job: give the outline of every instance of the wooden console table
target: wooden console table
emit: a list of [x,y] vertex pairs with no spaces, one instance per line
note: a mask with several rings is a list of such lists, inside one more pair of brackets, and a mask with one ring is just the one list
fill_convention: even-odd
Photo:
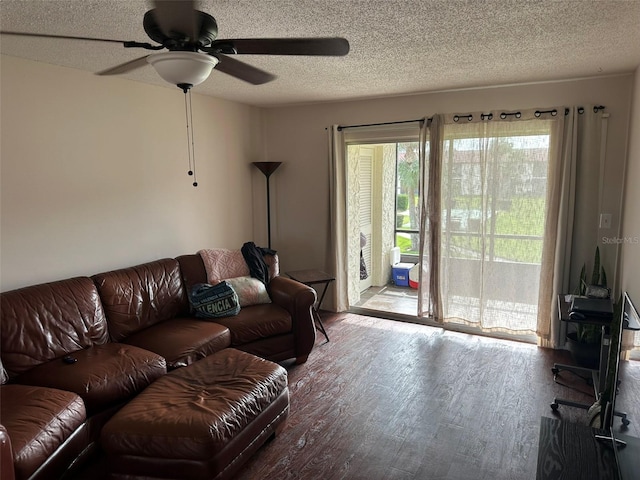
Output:
[[640,439],[622,434],[616,434],[616,438],[626,442],[626,446],[618,449],[617,459],[611,443],[596,439],[595,434],[607,434],[607,432],[584,425],[546,417],[541,417],[536,480],[567,480],[571,479],[590,480],[636,480],[640,471]]
[[552,480],[569,479],[592,480],[619,480],[614,452],[612,447],[596,439],[594,434],[602,431],[584,425],[550,418],[541,417],[536,480]]

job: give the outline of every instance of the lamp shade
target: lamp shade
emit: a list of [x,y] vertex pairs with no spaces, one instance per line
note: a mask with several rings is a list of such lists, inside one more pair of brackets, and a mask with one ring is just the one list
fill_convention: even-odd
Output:
[[164,80],[174,85],[187,84],[194,86],[199,84],[206,80],[215,66],[218,62],[218,58],[208,55],[196,52],[174,51],[154,54],[148,56],[147,60]]
[[281,162],[252,162],[254,166],[256,166],[267,178],[283,163]]

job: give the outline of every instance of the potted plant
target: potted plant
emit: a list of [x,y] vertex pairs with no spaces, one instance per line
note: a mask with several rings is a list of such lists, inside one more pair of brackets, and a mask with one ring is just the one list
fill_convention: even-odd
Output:
[[[590,324],[576,323],[576,330],[567,334],[567,342],[569,350],[578,365],[588,368],[598,368],[600,358],[601,326]],[[579,283],[575,293],[576,295],[585,296],[588,285],[607,286],[607,279],[605,269],[600,263],[600,258],[599,247],[596,247],[592,272],[589,284],[586,275],[587,267],[585,263],[581,269]]]

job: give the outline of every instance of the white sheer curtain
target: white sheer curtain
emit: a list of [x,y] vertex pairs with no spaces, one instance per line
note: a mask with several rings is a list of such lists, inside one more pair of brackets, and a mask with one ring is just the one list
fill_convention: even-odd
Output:
[[553,131],[564,113],[561,108],[554,116],[550,110],[532,110],[513,112],[489,112],[444,116],[442,156],[441,207],[442,225],[440,265],[440,284],[442,295],[442,316],[446,323],[472,326],[488,332],[505,332],[511,334],[534,335],[538,328],[538,306],[540,295],[540,278],[543,260],[549,261],[549,255],[543,255],[544,248],[552,242],[544,243],[548,203],[547,194],[549,165],[554,162],[549,148],[558,134]]
[[495,112],[445,116],[442,149],[441,213],[442,223],[440,266],[440,286],[442,294],[442,314],[445,322],[473,326],[488,331],[515,334],[536,334],[542,346],[558,347],[564,344],[566,326],[558,320],[557,295],[575,290],[581,265],[589,261],[598,242],[597,217],[593,212],[600,211],[600,176],[586,173],[601,170],[605,136],[601,108],[585,105],[584,107],[543,109],[514,112]]

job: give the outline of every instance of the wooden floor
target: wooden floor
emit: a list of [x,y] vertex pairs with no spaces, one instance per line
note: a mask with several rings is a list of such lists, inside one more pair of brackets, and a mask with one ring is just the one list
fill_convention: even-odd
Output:
[[[306,364],[287,365],[291,396],[291,411],[286,426],[279,435],[261,448],[248,462],[238,476],[238,480],[297,479],[495,480],[506,479],[521,480],[535,478],[540,416],[554,416],[549,405],[555,396],[588,402],[592,401],[591,388],[585,381],[565,372],[560,380],[569,386],[554,383],[551,371],[554,362],[571,363],[567,352],[539,349],[533,345],[447,331],[433,327],[350,314],[323,314],[330,342],[320,335]],[[628,412],[631,424],[625,433],[640,437],[640,365],[636,362],[624,362],[618,406]],[[587,414],[583,410],[560,406],[560,418],[586,423]],[[94,470],[81,478],[96,478]]]
[[[551,371],[554,362],[572,362],[566,353],[537,348],[533,345],[445,331],[437,328],[349,314],[324,316],[330,343],[321,336],[307,363],[289,368],[291,412],[286,429],[250,460],[238,478],[242,480],[277,479],[433,479],[462,480],[535,479],[540,416],[553,416],[549,405],[556,395],[579,401],[592,402],[591,389],[583,380],[565,372],[562,379],[569,387],[554,383]],[[630,414],[631,423],[626,433],[640,437],[640,365],[631,361],[623,366],[619,406]],[[560,406],[560,417],[586,423],[586,411]]]

